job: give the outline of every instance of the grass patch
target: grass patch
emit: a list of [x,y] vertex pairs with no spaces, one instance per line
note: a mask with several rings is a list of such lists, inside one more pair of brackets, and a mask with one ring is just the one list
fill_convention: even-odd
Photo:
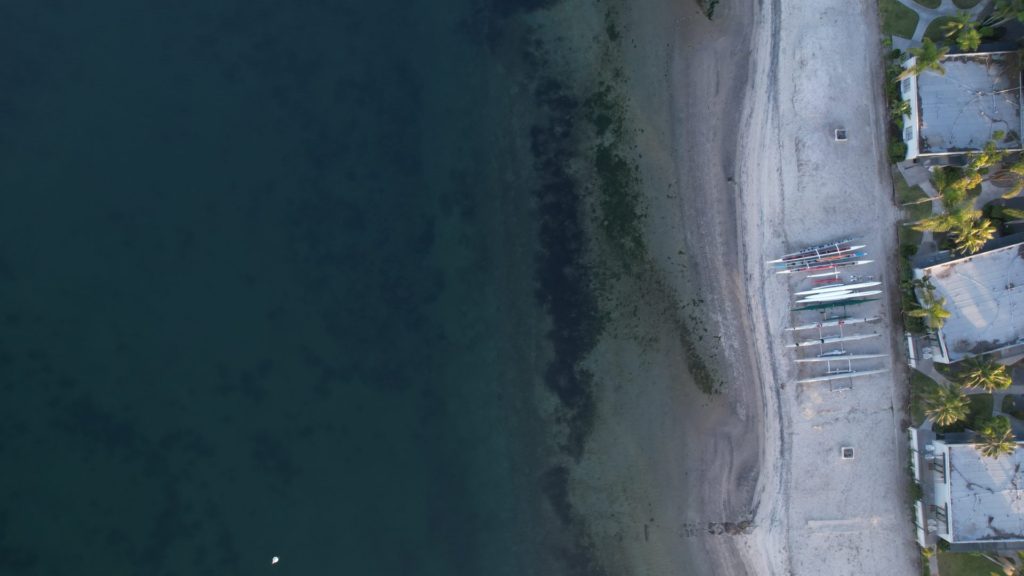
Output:
[[1020,396],[1008,395],[1004,397],[1001,406],[1001,411],[1011,416],[1020,420],[1024,420],[1024,400]]
[[974,553],[959,553],[939,551],[937,559],[938,561],[939,571],[942,576],[975,576],[992,574],[1000,569],[991,562]]
[[929,377],[922,373],[916,370],[912,370],[910,378],[910,413],[913,426],[919,426],[925,421],[925,399],[940,385]]
[[977,5],[980,0],[952,0],[955,6],[960,9],[968,9],[973,7]]
[[909,225],[900,225],[898,231],[898,235],[901,248],[906,245],[919,247],[923,238],[923,232],[914,229]]
[[[916,297],[910,284],[913,279],[913,267],[912,262],[921,242],[923,233],[916,230],[907,225],[899,225],[897,229],[900,249],[900,256],[898,263],[901,303],[901,309],[905,312],[917,307]],[[922,334],[926,332],[926,326],[923,318],[916,317],[903,313],[904,328],[909,332],[915,334]],[[902,176],[895,176],[902,181]]]
[[932,214],[932,202],[924,202],[911,204],[907,206],[902,205],[929,198],[927,194],[918,186],[909,186],[898,170],[893,170],[893,180],[897,198],[897,202],[899,203],[904,214],[909,221],[918,221]]
[[918,14],[913,10],[905,6],[896,0],[879,0],[879,7],[883,32],[888,35],[899,36],[905,38],[911,38],[917,25],[919,18]]
[[944,28],[946,24],[954,20],[954,17],[948,16],[943,16],[932,21],[927,28],[924,36],[930,38],[937,43],[946,40],[945,32]]
[[941,4],[941,0],[913,0],[918,4],[927,8],[931,8],[933,9],[938,8]]

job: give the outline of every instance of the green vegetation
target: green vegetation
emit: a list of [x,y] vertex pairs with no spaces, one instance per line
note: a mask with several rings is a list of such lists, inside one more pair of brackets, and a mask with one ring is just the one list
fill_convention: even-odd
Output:
[[941,4],[941,0],[913,0],[918,4],[927,8],[931,8],[933,9],[938,8]]
[[903,177],[898,172],[894,170],[893,179],[897,200],[909,220],[916,221],[925,218],[932,213],[932,202],[927,194],[918,186],[909,186]]
[[953,0],[954,5],[958,8],[963,9],[968,9],[973,7],[978,4],[979,0]]
[[939,385],[925,399],[925,415],[933,420],[937,426],[945,429],[965,420],[969,414],[970,401],[967,395],[959,388],[944,386]]
[[989,393],[1007,388],[1012,384],[1012,380],[1004,365],[995,362],[991,360],[979,359],[972,359],[965,362],[959,374],[959,383],[962,387],[983,389]]
[[[916,254],[922,240],[923,233],[907,225],[899,226],[898,234],[900,246],[900,253],[906,258],[910,258]],[[911,269],[907,269],[908,274],[906,278],[901,277],[901,281],[910,279],[910,275]]]
[[979,450],[984,457],[995,458],[1005,455],[1012,455],[1016,450],[1016,444],[1014,435],[1008,418],[1004,416],[998,416],[981,421],[979,431],[982,437],[982,441]]
[[[900,257],[897,261],[901,291],[901,309],[909,310],[917,306],[916,296],[914,292],[913,271],[912,261],[918,250],[921,241],[922,233],[906,225],[901,225],[897,229],[899,241],[899,249]],[[903,317],[905,329],[911,333],[920,334],[927,332],[927,328],[922,318],[904,314]],[[913,189],[908,187],[902,177],[894,170],[893,181],[897,183],[898,196],[900,184],[909,191]]]
[[1001,407],[1001,411],[1019,420],[1024,420],[1024,400],[1020,396],[1008,395],[1003,398]]
[[910,413],[913,426],[920,426],[925,420],[925,409],[926,399],[933,394],[939,388],[939,384],[924,374],[916,370],[911,370],[910,381]]
[[991,418],[994,404],[994,399],[992,395],[988,394],[975,394],[970,396],[970,403],[969,412],[965,424],[968,428],[976,430],[982,426],[983,422]]
[[895,139],[891,139],[888,148],[888,154],[890,162],[894,164],[906,160],[907,146],[905,142]]
[[961,51],[968,52],[977,50],[981,42],[983,35],[983,30],[979,28],[979,24],[974,21],[970,13],[965,11],[961,11],[944,26],[943,31],[946,38],[954,39],[957,45]]
[[942,576],[986,576],[1000,569],[990,561],[974,553],[955,553],[940,550],[938,554],[938,561],[939,571]]
[[626,269],[645,258],[646,254],[641,223],[644,217],[640,198],[638,169],[622,152],[624,136],[625,106],[622,96],[606,84],[586,101],[585,108],[588,118],[601,142],[595,147],[594,166],[598,181],[602,228],[607,241],[614,246]]
[[918,14],[913,10],[905,6],[896,0],[879,0],[879,6],[883,30],[884,34],[898,36],[905,38],[911,38],[917,25],[919,18]]
[[968,429],[977,430],[992,416],[992,408],[994,403],[993,396],[988,394],[976,394],[967,396],[968,400],[967,412],[963,419],[954,423],[949,425],[941,426],[936,423],[935,430],[943,432],[961,432]]
[[994,9],[992,13],[982,24],[986,26],[994,26],[1016,20],[1024,23],[1024,0],[996,0]]
[[939,74],[945,74],[945,69],[941,66],[940,61],[949,51],[949,47],[937,45],[931,38],[926,36],[923,40],[921,46],[916,48],[912,48],[908,51],[916,58],[914,65],[902,72],[898,78],[901,80],[921,73],[928,70],[933,71]]
[[945,320],[951,316],[950,312],[944,308],[946,301],[945,297],[936,297],[933,289],[930,284],[926,284],[922,287],[921,298],[921,302],[917,307],[906,311],[907,315],[923,319],[932,330],[938,330],[942,328]]
[[925,33],[925,37],[936,42],[940,42],[946,40],[946,29],[949,24],[955,20],[955,17],[943,16],[932,21],[927,28]]
[[982,182],[989,174],[990,168],[1003,160],[1005,153],[996,149],[995,141],[989,141],[981,152],[972,155],[970,163],[962,169],[949,167],[933,171],[932,182],[941,197],[942,212],[921,219],[915,224],[915,228],[923,231],[952,232],[953,249],[960,254],[972,254],[977,252],[996,235],[996,227],[981,211],[974,208],[974,200],[979,192]]

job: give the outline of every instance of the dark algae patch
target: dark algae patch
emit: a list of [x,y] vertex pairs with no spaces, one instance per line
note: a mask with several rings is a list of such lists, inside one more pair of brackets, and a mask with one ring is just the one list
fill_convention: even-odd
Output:
[[626,110],[624,98],[609,82],[602,82],[601,87],[587,99],[585,107],[587,118],[596,135],[596,143],[593,150],[593,163],[597,184],[601,214],[602,241],[608,244],[619,258],[623,268],[628,271],[647,258],[643,237],[643,215],[639,188],[641,184],[636,164],[624,154]]
[[535,193],[541,216],[541,248],[537,270],[538,296],[553,323],[549,335],[555,355],[546,372],[545,383],[561,402],[563,420],[569,428],[566,452],[574,458],[580,458],[592,424],[594,407],[591,375],[579,365],[595,345],[601,329],[597,300],[591,288],[591,274],[585,263],[586,238],[582,220],[581,186],[567,169],[576,151],[575,132],[579,103],[558,80],[547,78],[540,81],[535,91],[536,101],[545,118],[531,129],[531,144],[540,184]]

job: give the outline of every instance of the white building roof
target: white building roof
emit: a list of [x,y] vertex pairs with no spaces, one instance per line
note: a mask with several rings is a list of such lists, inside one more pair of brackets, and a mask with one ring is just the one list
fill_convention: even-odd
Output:
[[994,459],[982,456],[972,444],[949,445],[949,475],[950,489],[949,516],[952,523],[953,542],[962,542],[1024,539],[1024,451],[1019,443],[1015,453]]
[[[996,147],[1008,150],[1019,150],[1021,146],[1021,93],[1020,58],[1016,51],[946,55],[941,61],[945,74],[927,70],[914,77],[904,80],[901,86],[902,95],[911,103],[911,113],[905,118],[906,132],[904,139],[908,145],[908,159],[921,155],[944,155],[981,150],[997,131],[1003,132],[1003,138],[996,140]],[[905,65],[909,67],[915,62],[912,58]]]
[[1024,335],[1024,243],[1019,243],[916,270],[915,276],[928,276],[937,296],[946,299],[945,307],[951,314],[941,331],[949,361],[954,362],[961,359],[989,352],[1018,343]]

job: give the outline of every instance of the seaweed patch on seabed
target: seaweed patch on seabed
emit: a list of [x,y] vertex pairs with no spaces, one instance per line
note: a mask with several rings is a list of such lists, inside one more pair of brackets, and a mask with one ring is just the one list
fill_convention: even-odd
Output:
[[540,183],[535,193],[540,211],[541,249],[537,271],[538,297],[551,318],[552,326],[549,336],[554,348],[554,358],[546,369],[545,384],[559,398],[563,420],[568,427],[568,438],[564,449],[574,460],[580,457],[593,424],[594,410],[592,375],[579,365],[596,344],[602,326],[596,298],[591,288],[590,272],[584,260],[586,242],[581,217],[580,186],[568,169],[576,149],[575,134],[575,117],[580,104],[560,82],[552,78],[544,78],[536,85],[535,100],[543,119],[531,128],[531,147]]
[[603,57],[604,69],[597,90],[586,99],[583,109],[594,139],[593,155],[600,222],[601,242],[609,248],[618,265],[617,276],[638,279],[638,285],[648,303],[670,303],[668,312],[675,320],[680,344],[690,372],[697,387],[705,394],[717,394],[723,385],[708,356],[718,357],[718,351],[704,343],[704,338],[709,335],[696,301],[684,305],[668,286],[650,258],[645,244],[643,228],[646,212],[641,191],[642,181],[637,163],[627,152],[632,139],[628,129],[628,109],[626,97],[619,88],[624,73],[616,64],[621,35],[615,24],[618,14],[616,8],[608,8],[605,13],[607,40]]

